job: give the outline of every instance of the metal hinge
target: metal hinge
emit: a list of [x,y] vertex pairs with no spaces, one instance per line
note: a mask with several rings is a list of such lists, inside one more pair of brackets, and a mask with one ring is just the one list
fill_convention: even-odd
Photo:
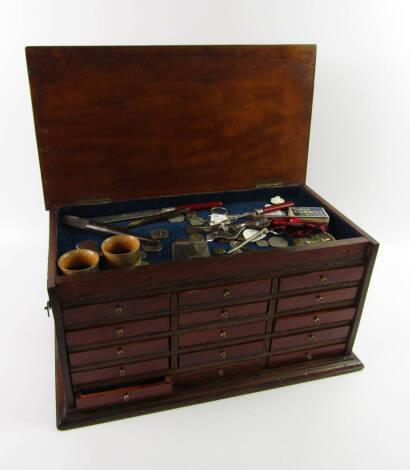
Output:
[[76,203],[76,204],[81,205],[88,205],[103,204],[111,202],[111,199],[107,196],[96,196],[94,197],[83,197],[78,199]]
[[51,302],[49,301],[47,301],[46,306],[44,308],[47,312],[47,316],[50,317]]
[[255,184],[255,188],[266,188],[276,186],[282,186],[283,184],[284,183],[280,180],[271,180],[267,181],[257,182]]

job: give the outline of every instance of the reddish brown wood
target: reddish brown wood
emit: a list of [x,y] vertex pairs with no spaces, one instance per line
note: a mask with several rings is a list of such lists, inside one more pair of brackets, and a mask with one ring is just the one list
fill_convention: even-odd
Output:
[[336,302],[354,300],[357,292],[357,287],[349,288],[325,291],[316,292],[309,294],[282,298],[278,300],[277,308],[277,312],[282,312],[284,311],[329,304]]
[[271,351],[287,348],[294,348],[307,345],[314,345],[320,342],[338,340],[345,340],[347,337],[351,326],[346,326],[344,327],[340,327],[315,331],[306,333],[283,337],[273,338],[271,344]]
[[351,267],[342,269],[330,270],[325,270],[317,272],[285,277],[281,278],[279,290],[284,291],[313,287],[325,286],[349,281],[356,281],[360,280],[364,272],[364,266],[358,266],[356,267]]
[[131,387],[126,387],[119,389],[102,392],[79,395],[76,400],[76,405],[78,410],[86,410],[98,407],[120,405],[139,400],[149,400],[153,398],[167,396],[172,393],[172,382],[170,377],[165,377],[165,378],[156,382],[139,385]]
[[310,312],[310,313],[294,315],[276,318],[274,328],[274,333],[300,328],[318,328],[324,325],[335,322],[348,321],[352,320],[356,312],[356,308],[349,308],[325,311]]
[[336,344],[338,345],[325,346],[314,348],[306,349],[294,352],[283,354],[274,355],[269,358],[268,363],[268,367],[275,367],[282,366],[286,364],[293,364],[306,361],[316,360],[325,357],[329,357],[336,356],[344,354],[346,348],[346,344]]
[[165,352],[169,351],[169,339],[167,338],[154,339],[156,340],[124,344],[80,352],[69,353],[69,362],[71,367],[85,366],[92,364],[97,364],[102,362],[127,360],[136,356]]
[[264,348],[264,341],[258,341],[232,346],[224,347],[202,351],[185,354],[181,354],[179,357],[179,366],[180,368],[203,364],[217,362],[225,361],[246,356],[255,355],[263,352]]
[[167,317],[130,322],[124,322],[102,327],[92,328],[70,332],[66,332],[66,339],[68,347],[78,346],[101,342],[111,341],[121,339],[153,332],[161,332],[169,330],[170,326],[170,319],[167,315]]
[[265,321],[261,321],[259,322],[235,326],[221,326],[220,328],[198,331],[187,333],[179,334],[178,339],[179,346],[183,347],[196,344],[217,342],[234,338],[251,336],[265,333]]

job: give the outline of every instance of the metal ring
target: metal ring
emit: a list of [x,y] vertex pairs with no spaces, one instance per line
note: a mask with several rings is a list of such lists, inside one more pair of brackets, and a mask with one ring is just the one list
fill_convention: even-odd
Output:
[[[217,214],[224,215],[228,214],[228,210],[224,207],[212,207],[210,210],[211,213]],[[222,212],[217,212],[220,211]]]

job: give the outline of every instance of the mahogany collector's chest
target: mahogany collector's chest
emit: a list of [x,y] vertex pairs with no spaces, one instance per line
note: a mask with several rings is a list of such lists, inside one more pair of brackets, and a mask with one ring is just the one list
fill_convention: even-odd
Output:
[[[59,430],[187,405],[358,370],[364,367],[352,350],[378,246],[373,239],[305,185],[316,50],[312,45],[276,46],[28,47],[26,52],[45,202],[50,214],[48,278],[49,303],[55,320],[57,421]],[[149,265],[92,272],[65,277],[57,266],[57,259],[83,239],[92,239],[100,244],[105,237],[61,224],[62,217],[68,214],[91,219],[108,215],[221,200],[231,214],[263,207],[275,195],[302,207],[323,207],[330,216],[328,231],[335,239],[327,243],[295,245],[279,248],[262,246],[240,254],[213,255],[207,257],[173,262],[170,245],[185,234],[187,223],[173,224],[167,220],[157,223],[171,233],[161,253],[148,253]]]

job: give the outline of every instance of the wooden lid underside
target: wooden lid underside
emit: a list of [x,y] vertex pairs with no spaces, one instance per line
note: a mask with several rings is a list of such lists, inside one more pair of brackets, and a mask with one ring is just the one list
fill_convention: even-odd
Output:
[[260,182],[276,180],[285,184],[305,182],[313,87],[316,47],[311,45],[289,46],[143,46],[93,47],[30,47],[26,50],[45,202],[48,209],[89,199],[108,198],[113,201],[157,196],[251,188]]

